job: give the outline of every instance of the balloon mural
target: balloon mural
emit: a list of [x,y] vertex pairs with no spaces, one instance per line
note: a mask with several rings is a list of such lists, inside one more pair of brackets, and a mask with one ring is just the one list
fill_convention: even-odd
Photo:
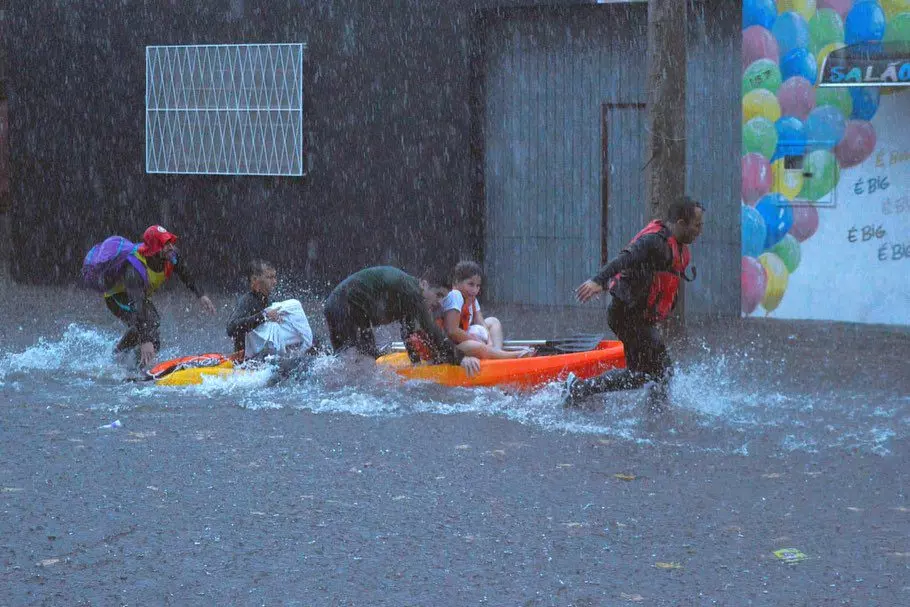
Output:
[[[820,88],[815,86],[824,58],[832,51],[857,42],[910,40],[910,0],[743,0],[742,95],[743,126],[742,149],[742,311],[748,316],[760,306],[769,314],[778,307],[801,260],[801,244],[813,236],[819,228],[818,208],[810,204],[828,195],[838,184],[841,170],[860,165],[874,152],[878,138],[871,122],[877,111],[882,90],[874,87]],[[786,156],[803,156],[803,170],[786,169]]]

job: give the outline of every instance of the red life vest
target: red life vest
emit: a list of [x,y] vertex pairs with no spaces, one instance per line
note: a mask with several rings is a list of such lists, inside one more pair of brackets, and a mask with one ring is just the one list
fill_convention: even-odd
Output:
[[[464,299],[464,303],[460,311],[459,322],[459,326],[463,331],[467,331],[471,324],[472,308],[474,304],[474,300],[469,301],[467,296],[462,292]],[[436,319],[437,325],[445,331],[445,327],[444,316]]]
[[[654,271],[649,289],[644,318],[650,322],[658,322],[664,320],[672,309],[676,300],[681,280],[691,281],[685,273],[690,261],[690,253],[687,245],[681,245],[660,220],[653,220],[630,241],[630,245],[642,237],[649,234],[660,234],[667,242],[672,252],[672,261],[670,269]],[[609,287],[611,290],[617,282],[623,278],[623,273],[618,273],[610,280]]]

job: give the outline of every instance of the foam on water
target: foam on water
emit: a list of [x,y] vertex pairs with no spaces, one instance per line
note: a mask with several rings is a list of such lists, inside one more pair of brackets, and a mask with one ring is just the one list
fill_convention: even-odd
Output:
[[[671,384],[673,410],[665,426],[654,431],[643,390],[592,397],[589,408],[563,410],[557,385],[548,385],[532,394],[508,392],[491,388],[447,388],[428,382],[402,382],[398,377],[367,362],[343,360],[330,355],[316,358],[304,381],[288,380],[272,386],[272,368],[253,370],[224,377],[210,376],[199,386],[159,387],[149,383],[123,383],[132,373],[113,359],[112,346],[118,336],[72,323],[58,340],[43,339],[20,352],[0,354],[0,385],[27,400],[118,413],[139,410],[218,405],[235,406],[251,410],[300,409],[319,414],[338,414],[368,417],[391,417],[415,414],[491,416],[534,426],[549,432],[602,435],[644,444],[749,455],[756,438],[776,445],[779,452],[814,452],[822,448],[858,449],[888,456],[892,441],[910,435],[910,398],[900,395],[869,403],[871,394],[841,394],[831,388],[826,392],[797,390],[782,383],[783,365],[756,360],[747,353],[711,352],[707,346],[696,360],[677,366]],[[180,352],[165,350],[161,358],[177,356]]]

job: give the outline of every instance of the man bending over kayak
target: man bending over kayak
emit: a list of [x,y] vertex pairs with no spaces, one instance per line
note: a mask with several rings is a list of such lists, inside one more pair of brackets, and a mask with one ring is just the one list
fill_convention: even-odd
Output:
[[448,280],[441,276],[429,275],[417,278],[391,266],[379,266],[360,270],[339,283],[326,300],[324,311],[332,345],[336,353],[354,349],[364,355],[376,358],[380,353],[376,345],[373,327],[400,322],[402,335],[412,361],[427,360],[437,364],[459,364],[470,375],[474,375],[480,368],[478,359],[465,355],[454,346],[434,320],[434,313],[439,307],[439,303],[449,292]]

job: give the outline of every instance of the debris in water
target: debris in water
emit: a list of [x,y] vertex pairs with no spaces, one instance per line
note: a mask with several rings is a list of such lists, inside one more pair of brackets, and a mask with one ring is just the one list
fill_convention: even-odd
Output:
[[38,562],[37,565],[40,566],[44,567],[52,565],[59,563],[62,560],[58,558],[48,558],[50,559],[45,559]]
[[108,424],[100,426],[98,429],[114,429],[121,428],[122,424],[120,420],[118,419]]
[[0,489],[0,493],[4,493],[21,492],[25,490],[23,488],[13,487],[3,487],[1,488]]
[[654,566],[660,569],[682,569],[682,565],[677,562],[656,562]]
[[639,594],[633,594],[621,593],[620,596],[623,599],[632,602],[641,602],[645,600],[643,596]]
[[808,559],[807,555],[794,548],[783,548],[772,552],[777,558],[782,560],[787,563],[797,563]]
[[458,445],[454,448],[457,450],[467,450],[471,448],[470,445],[466,444],[460,444],[462,445]]
[[631,481],[636,479],[637,477],[634,475],[619,473],[613,474],[614,478],[621,480],[626,481]]

